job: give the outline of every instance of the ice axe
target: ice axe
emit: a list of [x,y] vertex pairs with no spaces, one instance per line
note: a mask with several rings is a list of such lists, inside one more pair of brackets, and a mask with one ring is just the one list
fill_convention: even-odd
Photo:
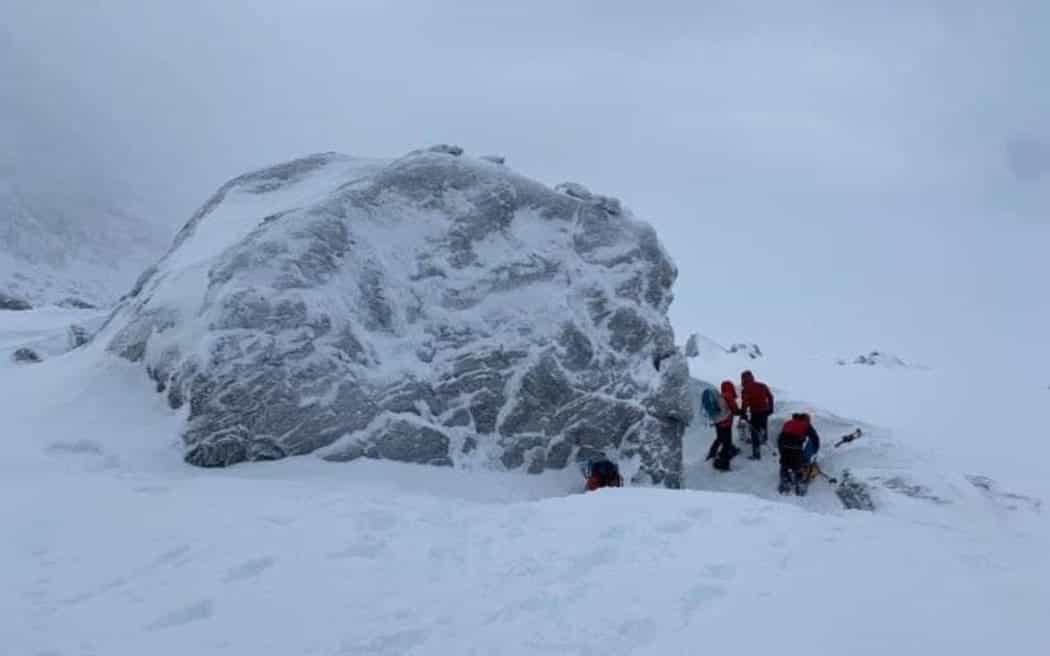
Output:
[[834,485],[838,483],[838,480],[834,477],[830,476],[824,472],[820,466],[816,462],[812,462],[810,466],[822,477],[827,480],[830,484]]
[[839,438],[841,439],[833,446],[836,448],[845,444],[850,443],[860,438],[863,434],[862,430],[859,428],[852,432]]

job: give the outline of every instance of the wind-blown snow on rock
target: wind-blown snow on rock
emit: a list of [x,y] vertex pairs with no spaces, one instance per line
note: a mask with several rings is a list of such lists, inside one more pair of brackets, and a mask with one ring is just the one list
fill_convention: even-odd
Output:
[[604,455],[619,458],[635,481],[680,486],[682,433],[690,418],[687,367],[666,316],[676,271],[651,227],[636,220],[613,199],[555,191],[492,162],[464,157],[456,148],[436,148],[393,161],[356,159],[335,154],[315,155],[243,176],[225,185],[184,226],[167,256],[145,273],[102,331],[109,350],[144,366],[174,408],[189,407],[184,436],[187,462],[210,467],[315,452],[333,461],[366,457],[443,465],[488,466],[537,472]]

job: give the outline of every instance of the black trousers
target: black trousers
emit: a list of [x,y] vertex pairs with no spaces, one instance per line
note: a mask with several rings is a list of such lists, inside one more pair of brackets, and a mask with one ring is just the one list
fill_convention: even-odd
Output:
[[723,427],[716,424],[716,437],[709,450],[707,457],[709,459],[713,458],[721,452],[721,455],[727,457],[732,453],[734,448],[732,442],[732,425],[731,423]]
[[800,446],[787,446],[782,443],[779,445],[780,457],[780,475],[782,480],[787,478],[791,473],[793,480],[797,480],[801,471],[803,464],[803,452]]
[[759,455],[761,443],[767,439],[769,413],[752,411],[749,422],[751,443],[752,449],[755,456]]

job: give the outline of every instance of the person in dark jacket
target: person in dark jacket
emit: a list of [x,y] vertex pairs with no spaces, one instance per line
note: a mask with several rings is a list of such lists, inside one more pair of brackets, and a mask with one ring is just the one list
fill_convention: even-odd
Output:
[[760,446],[767,441],[768,420],[774,409],[774,398],[768,386],[756,380],[751,370],[746,370],[741,375],[741,414],[749,422],[752,451],[750,459],[757,460],[761,458]]
[[721,383],[720,392],[729,413],[724,419],[714,424],[716,433],[716,437],[709,449],[706,460],[715,459],[714,466],[721,470],[728,470],[730,460],[738,454],[740,450],[732,443],[732,424],[735,417],[739,416],[741,412],[737,402],[737,390],[731,381],[727,380]]
[[787,493],[793,485],[798,493],[803,493],[806,481],[802,470],[811,464],[820,447],[820,437],[812,425],[810,417],[807,413],[794,413],[791,419],[785,422],[778,438],[778,447],[780,454],[780,493]]

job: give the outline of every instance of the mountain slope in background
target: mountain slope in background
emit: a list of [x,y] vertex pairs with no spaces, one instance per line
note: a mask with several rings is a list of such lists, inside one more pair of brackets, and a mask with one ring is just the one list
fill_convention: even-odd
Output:
[[[174,233],[177,209],[172,185],[156,190],[141,173],[116,173],[112,151],[99,152],[83,141],[83,126],[19,120],[19,111],[0,122],[0,291],[30,301],[33,305],[54,304],[71,296],[98,305],[110,304],[127,292],[140,272],[162,254]],[[3,97],[15,104],[19,98]]]
[[0,179],[0,290],[28,300],[35,305],[56,303],[72,296],[94,304],[110,304],[129,290],[137,275],[163,251],[170,234],[125,205],[128,199],[118,200],[105,189],[53,180],[45,187],[22,176]]

